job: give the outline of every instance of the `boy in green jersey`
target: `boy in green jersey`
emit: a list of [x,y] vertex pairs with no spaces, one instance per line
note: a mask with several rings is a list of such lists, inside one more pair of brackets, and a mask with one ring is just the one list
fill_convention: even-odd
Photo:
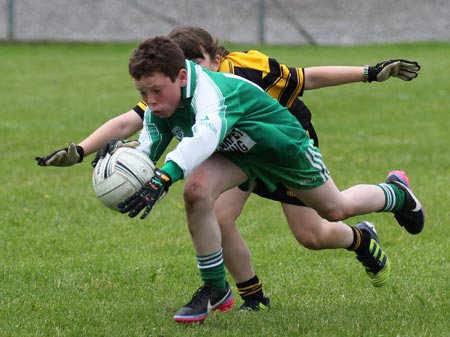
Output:
[[[216,201],[215,208],[221,231],[223,255],[227,269],[233,277],[240,295],[244,301],[238,310],[267,310],[270,306],[269,298],[264,295],[261,282],[255,273],[251,263],[248,247],[237,229],[236,220],[244,204],[251,192],[272,200],[280,201],[287,221],[295,237],[301,245],[309,249],[332,249],[343,248],[356,253],[356,257],[363,265],[373,285],[379,287],[387,283],[388,275],[386,271],[389,266],[387,258],[379,259],[381,246],[378,251],[370,249],[370,243],[378,238],[373,225],[363,220],[351,227],[342,222],[316,221],[319,217],[315,211],[307,206],[282,185],[278,184],[275,191],[269,193],[264,184],[257,184],[255,188],[248,192],[235,188],[225,192]],[[183,50],[185,57],[194,61],[210,70],[228,72],[241,76],[255,83],[275,98],[297,118],[312,140],[318,145],[317,135],[311,123],[311,113],[304,103],[295,97],[303,95],[303,91],[346,83],[384,81],[391,77],[398,77],[405,81],[409,81],[415,78],[420,67],[417,62],[395,59],[379,63],[375,66],[328,66],[301,68],[289,67],[255,50],[228,53],[208,32],[198,27],[190,26],[177,26],[168,34]],[[47,156],[37,158],[39,165],[69,166],[82,161],[83,157],[97,150],[113,137],[128,138],[141,128],[147,103],[141,101],[131,110],[107,122],[76,146],[73,142],[69,148],[58,150]],[[145,142],[146,123],[141,134],[141,141]],[[127,146],[135,146],[137,142],[128,142]]]
[[[282,184],[278,184],[274,192],[269,192],[263,183],[259,183],[250,191],[243,191],[236,187],[222,193],[215,203],[216,214],[221,231],[223,254],[225,265],[235,281],[238,292],[244,302],[238,310],[268,310],[270,306],[270,298],[264,295],[262,283],[254,271],[249,250],[236,225],[236,221],[251,193],[255,193],[264,198],[280,201],[286,219],[297,241],[306,248],[317,250],[324,249],[344,249],[355,252],[357,260],[366,268],[366,273],[374,286],[380,287],[386,284],[388,279],[389,262],[381,247],[373,224],[361,220],[354,226],[349,226],[341,221],[331,222],[321,218],[312,208],[308,207]],[[249,80],[258,85],[289,110],[300,123],[316,146],[320,143],[311,121],[311,112],[299,97],[307,90],[362,81],[368,82],[385,80],[392,76],[397,76],[403,80],[409,81],[415,78],[420,67],[417,62],[398,59],[381,62],[375,66],[328,66],[301,68],[287,66],[256,50],[229,52],[205,30],[195,26],[183,25],[174,28],[168,35],[183,49],[185,57],[210,70],[233,73]],[[377,241],[378,250],[370,249],[372,240]],[[144,130],[147,125],[144,121]]]
[[[188,223],[204,285],[184,307],[173,318],[179,322],[195,322],[204,320],[210,311],[219,309],[224,311],[231,307],[233,300],[230,288],[225,279],[220,232],[214,209],[214,201],[223,192],[238,185],[244,190],[252,188],[256,179],[265,185],[270,192],[279,184],[283,184],[296,196],[318,212],[325,219],[336,221],[357,215],[380,211],[394,211],[400,224],[417,232],[424,226],[424,212],[420,203],[411,191],[406,175],[402,172],[392,172],[385,183],[377,185],[358,185],[341,192],[335,186],[317,148],[312,144],[297,120],[283,107],[254,84],[233,75],[209,72],[191,62],[185,60],[183,53],[173,41],[164,37],[156,37],[140,44],[130,59],[129,69],[138,90],[150,110],[148,114],[153,128],[149,129],[149,151],[152,161],[161,155],[173,135],[181,140],[178,146],[168,154],[163,168],[155,170],[155,176],[138,193],[119,205],[122,212],[134,217],[144,209],[141,219],[146,216],[172,183],[189,176],[184,193]],[[372,240],[370,249],[377,250],[376,240]]]

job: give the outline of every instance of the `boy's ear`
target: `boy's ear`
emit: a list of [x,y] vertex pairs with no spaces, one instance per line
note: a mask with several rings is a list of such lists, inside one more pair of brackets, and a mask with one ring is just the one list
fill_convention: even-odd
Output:
[[212,65],[213,69],[211,70],[218,72],[220,68],[221,58],[221,56],[220,55],[216,55],[214,59],[213,60]]
[[186,69],[182,68],[183,69],[180,69],[178,76],[179,82],[180,80],[180,85],[183,87],[187,85],[187,81],[188,81],[187,77],[187,73]]

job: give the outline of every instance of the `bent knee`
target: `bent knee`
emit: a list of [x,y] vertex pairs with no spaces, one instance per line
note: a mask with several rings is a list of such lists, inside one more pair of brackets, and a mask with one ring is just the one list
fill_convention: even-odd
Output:
[[304,247],[311,250],[319,250],[324,249],[323,238],[322,240],[321,233],[319,232],[309,231],[304,231],[302,232],[295,232],[294,235],[298,243]]
[[323,249],[323,246],[319,239],[318,241],[317,238],[312,237],[309,237],[305,238],[297,238],[297,241],[304,247],[310,250],[319,250]]
[[203,182],[198,180],[194,180],[192,181],[188,180],[185,185],[183,193],[183,197],[186,203],[193,203],[210,198],[211,196],[211,191],[209,190],[207,185]]
[[336,207],[327,207],[329,208],[324,208],[320,210],[317,210],[320,216],[325,219],[329,221],[334,222],[340,221],[346,219],[350,216],[351,212],[342,208]]
[[234,227],[237,219],[240,213],[232,209],[220,208],[216,207],[215,210],[216,216],[220,227],[224,229],[230,227]]

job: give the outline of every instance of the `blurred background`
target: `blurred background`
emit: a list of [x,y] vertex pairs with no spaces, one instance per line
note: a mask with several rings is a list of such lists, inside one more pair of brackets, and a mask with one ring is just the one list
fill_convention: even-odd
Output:
[[333,45],[350,45],[374,43],[433,41],[450,41],[450,0],[264,0],[94,0],[0,0],[0,40],[7,41],[138,41],[149,37],[168,33],[175,25],[188,24],[202,27],[221,40],[233,43],[243,43]]

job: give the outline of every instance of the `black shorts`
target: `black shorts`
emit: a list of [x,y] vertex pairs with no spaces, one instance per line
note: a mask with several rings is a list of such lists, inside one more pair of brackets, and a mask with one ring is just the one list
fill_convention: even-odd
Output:
[[302,206],[306,206],[301,200],[294,196],[292,194],[284,185],[277,185],[275,192],[269,192],[266,187],[263,183],[258,183],[253,192],[254,193],[264,198],[288,204]]
[[[258,183],[253,192],[254,193],[264,198],[288,204],[302,206],[306,206],[301,200],[296,197],[283,185],[277,185],[275,192],[269,192],[266,187],[263,183]],[[310,123],[308,126],[304,127],[308,134],[310,138],[314,141],[314,145],[318,146],[318,137],[312,124]]]

